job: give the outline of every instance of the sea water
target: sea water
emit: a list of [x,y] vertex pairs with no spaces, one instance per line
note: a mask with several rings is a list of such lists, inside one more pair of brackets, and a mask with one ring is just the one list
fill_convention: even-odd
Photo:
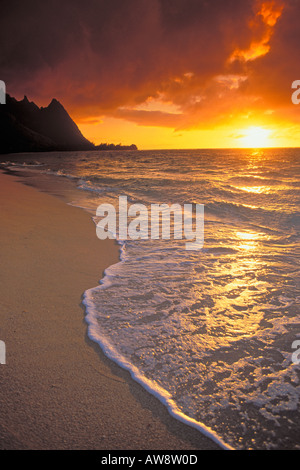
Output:
[[83,294],[89,336],[100,345],[106,354],[132,373],[133,377],[164,402],[175,416],[209,435],[224,447],[239,449],[300,449],[299,429],[300,415],[300,365],[292,360],[294,340],[300,339],[299,301],[300,297],[299,272],[299,174],[300,149],[270,149],[265,150],[184,150],[120,152],[71,152],[7,156],[5,167],[26,170],[28,177],[47,187],[59,179],[61,187],[72,181],[72,191],[65,189],[70,203],[87,209],[97,224],[96,211],[99,204],[110,203],[117,208],[119,196],[126,196],[130,204],[141,203],[148,207],[152,204],[204,204],[205,218],[204,247],[198,251],[187,251],[182,240],[120,240],[120,262],[108,268],[98,286],[93,286]]

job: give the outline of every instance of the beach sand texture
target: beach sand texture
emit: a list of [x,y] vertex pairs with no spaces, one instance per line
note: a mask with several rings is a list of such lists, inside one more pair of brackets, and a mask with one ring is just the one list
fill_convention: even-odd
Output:
[[118,261],[119,250],[114,241],[97,239],[94,225],[89,214],[78,208],[69,206],[57,198],[20,183],[17,177],[0,173],[0,238],[1,280],[0,339],[6,343],[6,365],[0,365],[1,392],[0,397],[0,449],[104,449],[108,450],[151,449],[187,450],[192,449],[218,449],[217,445],[197,431],[173,419],[161,403],[131,379],[130,375],[103,355],[99,347],[87,338],[81,295],[85,290],[97,285],[105,268]]

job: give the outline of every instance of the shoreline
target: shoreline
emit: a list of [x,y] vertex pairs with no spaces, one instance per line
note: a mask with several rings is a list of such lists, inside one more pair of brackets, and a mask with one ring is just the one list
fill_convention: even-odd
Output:
[[174,419],[163,404],[131,378],[130,374],[105,356],[98,345],[88,338],[82,296],[85,291],[99,284],[100,276],[108,266],[119,261],[119,248],[113,240],[101,241],[97,239],[90,215],[82,209],[68,205],[58,198],[21,183],[20,178],[0,172],[0,210],[2,222],[0,232],[2,268],[1,295],[3,305],[1,312],[0,340],[5,341],[7,350],[7,364],[0,366],[1,385],[0,408],[0,449],[63,449],[140,450],[163,449],[174,450],[221,449],[218,445],[195,429]]

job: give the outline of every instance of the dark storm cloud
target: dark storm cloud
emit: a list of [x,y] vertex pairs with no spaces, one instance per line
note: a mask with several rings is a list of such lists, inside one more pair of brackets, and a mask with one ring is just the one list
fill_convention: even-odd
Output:
[[[239,109],[245,104],[249,106],[248,93],[251,99],[264,90],[267,102],[272,101],[277,82],[283,86],[285,81],[281,76],[281,65],[289,78],[296,73],[295,59],[286,56],[287,48],[299,56],[296,46],[299,36],[297,23],[298,1],[288,2],[287,11],[267,39],[271,46],[270,52],[249,62],[240,57],[228,62],[234,51],[246,51],[251,49],[251,44],[258,42],[273,28],[270,21],[258,13],[262,4],[277,7],[281,2],[266,2],[251,0],[89,0],[42,1],[31,0],[26,2],[12,1],[1,1],[2,14],[0,20],[0,73],[12,94],[28,94],[32,99],[48,101],[54,96],[63,101],[76,115],[87,116],[109,114],[152,123],[155,117],[164,125],[164,114],[149,114],[149,121],[144,111],[135,111],[131,109],[150,98],[168,101],[177,105],[185,119],[165,113],[165,126],[185,122],[189,126],[203,120],[208,108],[208,116],[212,121],[217,113],[226,115],[226,106],[234,104]],[[264,83],[272,69],[274,78],[271,88]],[[238,79],[227,82],[221,78],[234,75]]]

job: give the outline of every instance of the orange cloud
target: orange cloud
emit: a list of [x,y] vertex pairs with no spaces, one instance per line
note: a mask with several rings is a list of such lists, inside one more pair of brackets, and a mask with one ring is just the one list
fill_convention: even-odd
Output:
[[39,104],[47,104],[52,97],[59,98],[78,122],[93,125],[107,117],[135,123],[144,126],[158,126],[174,129],[204,129],[227,124],[252,120],[299,122],[299,114],[290,101],[290,85],[298,76],[300,34],[298,24],[300,5],[297,0],[282,1],[240,0],[142,0],[97,0],[84,3],[78,0],[43,2],[29,0],[24,6],[24,2],[14,2],[14,8],[7,7],[0,19],[0,38],[2,46],[0,53],[1,79],[6,80],[8,92],[19,97],[25,93]]
[[249,61],[254,60],[266,54],[270,51],[270,45],[269,43],[273,33],[274,28],[283,11],[284,5],[281,1],[279,2],[274,0],[265,2],[257,1],[255,17],[249,21],[249,26],[253,33],[253,37],[248,48],[243,50],[237,48],[230,57],[229,62],[233,62],[235,59]]

